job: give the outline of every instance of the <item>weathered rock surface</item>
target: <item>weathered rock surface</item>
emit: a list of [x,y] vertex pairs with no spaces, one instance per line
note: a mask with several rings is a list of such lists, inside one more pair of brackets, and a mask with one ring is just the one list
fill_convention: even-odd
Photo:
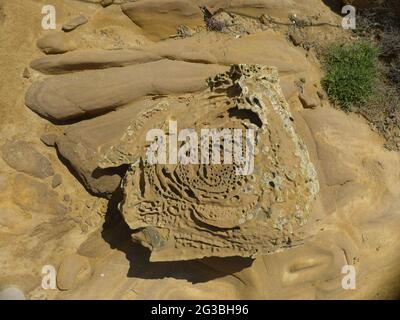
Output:
[[190,38],[165,40],[136,50],[90,51],[77,51],[55,56],[48,56],[32,61],[31,67],[41,72],[50,74],[63,73],[75,70],[118,67],[167,59],[206,64],[218,64],[227,66],[237,63],[275,65],[283,77],[287,74],[304,72],[307,68],[307,62],[303,53],[297,49],[288,47],[286,39],[273,31],[267,31],[236,39],[224,34],[211,33],[207,34],[200,34]]
[[176,34],[177,28],[181,25],[192,27],[200,26],[203,22],[203,14],[195,1],[179,0],[167,0],[163,1],[155,0],[147,0],[145,1],[139,1],[131,3],[122,4],[122,10],[132,21],[143,29],[149,37],[156,40],[166,38]]
[[78,27],[88,22],[88,20],[84,15],[80,15],[73,18],[65,24],[62,26],[62,30],[66,32],[69,32],[74,30]]
[[[277,66],[280,73],[280,83],[286,98],[292,97],[298,89],[295,83],[296,78],[309,76],[307,61],[301,52],[287,45],[286,39],[271,31],[261,33],[235,39],[223,34],[208,34],[180,40],[168,40],[135,50],[97,51],[77,51],[55,56],[49,56],[32,61],[31,67],[44,73],[57,74],[90,69],[107,69],[81,72],[54,77],[32,86],[26,96],[26,104],[40,114],[55,120],[75,119],[79,117],[112,109],[149,94],[181,93],[201,90],[206,87],[205,79],[209,76],[224,71],[230,64],[239,62],[254,63]],[[110,145],[122,136],[124,128],[119,122],[129,125],[123,118],[131,116],[123,110],[120,115],[116,114],[99,116],[99,120],[86,121],[82,126],[76,125],[67,130],[66,135],[58,139],[58,149],[63,157],[69,162],[87,189],[96,194],[110,194],[119,186],[121,177],[113,172],[104,172],[98,169],[98,157],[101,153],[100,146]],[[311,90],[306,90],[308,100],[319,102],[317,94]],[[192,76],[191,82],[199,82],[196,89],[186,79]],[[177,87],[172,90],[165,90],[166,84]],[[157,72],[156,82],[152,80],[154,72]],[[114,124],[105,129],[104,123]],[[169,81],[172,74],[176,81]],[[137,111],[132,110],[132,114],[137,115]],[[87,137],[93,137],[90,142]],[[147,86],[152,85],[153,89]]]
[[13,183],[13,201],[22,209],[28,212],[53,215],[57,214],[63,205],[59,202],[57,193],[52,190],[45,184],[23,174],[19,174],[15,176]]
[[[164,299],[211,298],[222,299],[321,299],[366,299],[374,297],[387,298],[398,296],[398,283],[389,279],[396,279],[398,274],[399,251],[392,248],[400,245],[398,234],[400,223],[398,212],[400,205],[399,155],[382,148],[382,139],[370,129],[362,118],[329,107],[301,110],[301,117],[296,116],[296,129],[299,129],[300,118],[304,117],[310,136],[306,141],[310,154],[316,142],[314,163],[317,167],[321,190],[319,195],[323,200],[323,205],[315,210],[325,218],[321,222],[311,218],[308,224],[317,225],[321,230],[313,237],[306,239],[302,245],[256,258],[251,266],[239,271],[231,271],[237,260],[223,259],[162,263],[146,263],[147,254],[138,254],[138,247],[133,247],[128,259],[135,262],[131,272],[137,276],[129,279],[125,277],[129,262],[124,266],[115,264],[122,259],[111,249],[100,268],[109,275],[113,290],[106,293],[109,298],[118,297],[140,299],[159,297]],[[105,294],[97,289],[104,285],[104,278],[93,279],[67,297],[72,298],[102,298]],[[350,262],[356,266],[359,279],[369,277],[370,281],[357,281],[357,290],[343,290],[341,283],[343,278],[342,267]],[[96,242],[94,238],[86,248],[87,254],[91,253],[94,247],[99,248],[102,238],[99,234]],[[324,179],[326,168],[336,173],[336,181]],[[127,286],[133,286],[136,292],[126,293]],[[203,274],[208,274],[207,282],[200,282]],[[324,166],[328,154],[331,159],[330,163]],[[352,171],[351,177],[343,169]],[[379,289],[382,283],[386,283],[384,289]],[[341,180],[342,172],[345,176],[346,181]],[[223,271],[217,274],[216,269]],[[103,258],[108,254],[102,253]]]
[[251,18],[258,19],[261,15],[266,14],[275,16],[287,19],[290,14],[298,12],[306,12],[310,14],[319,14],[322,8],[320,3],[314,2],[311,6],[306,2],[298,2],[291,0],[283,0],[279,1],[273,0],[204,0],[197,1],[191,0],[144,0],[131,3],[126,3],[122,5],[123,12],[136,24],[141,27],[144,33],[153,40],[165,39],[176,34],[179,26],[184,25],[196,29],[205,27],[203,15],[199,8],[206,7],[213,14],[222,10],[228,13],[232,13]]
[[0,226],[4,228],[5,227],[11,229],[17,226],[25,221],[26,221],[27,217],[14,210],[6,205],[1,204],[0,207]]
[[96,69],[100,69],[125,66],[155,61],[163,59],[160,55],[147,52],[143,50],[128,50],[107,50],[75,51],[66,53],[62,55],[58,55],[48,56],[33,60],[31,63],[32,68],[46,74],[57,74],[66,73],[73,71]]
[[59,136],[56,140],[56,145],[62,157],[66,159],[77,174],[87,189],[96,194],[102,194],[109,195],[117,189],[121,181],[121,176],[114,171],[101,170],[99,167],[99,161],[107,150],[121,139],[131,120],[136,118],[145,107],[146,102],[138,102],[138,103],[123,109],[89,120],[80,122],[71,126],[65,131],[64,135]]
[[8,228],[9,230],[14,228],[28,219],[29,219],[29,216],[20,212],[16,207],[9,203],[12,202],[12,193],[13,189],[12,184],[13,179],[9,176],[0,174],[0,228]]
[[[37,211],[16,204],[18,190],[36,197],[31,191],[14,187],[15,174],[4,161],[0,161],[0,289],[12,286],[21,290],[27,299],[231,299],[397,299],[399,293],[400,229],[400,159],[397,152],[389,152],[382,147],[384,140],[370,129],[364,119],[329,107],[328,101],[324,101],[325,107],[303,110],[298,100],[299,92],[292,84],[304,77],[306,81],[300,91],[307,100],[303,106],[312,106],[312,86],[319,83],[317,61],[313,60],[313,49],[294,48],[299,55],[291,55],[293,45],[282,40],[282,48],[275,51],[275,45],[262,46],[279,37],[284,40],[287,29],[283,24],[290,23],[289,15],[297,14],[298,21],[340,24],[341,17],[329,9],[330,1],[312,0],[303,1],[283,0],[212,0],[196,1],[195,5],[205,5],[214,13],[223,7],[226,12],[217,13],[219,18],[237,12],[234,21],[241,37],[226,28],[227,34],[204,31],[204,21],[185,42],[166,40],[145,47],[147,30],[152,31],[151,20],[140,29],[115,5],[102,9],[99,0],[74,1],[52,0],[63,17],[75,16],[81,12],[92,19],[90,23],[69,34],[85,52],[75,51],[60,55],[44,56],[50,69],[44,63],[42,72],[48,74],[84,72],[89,69],[122,67],[167,59],[202,64],[230,65],[226,61],[258,63],[273,65],[281,62],[287,73],[278,65],[282,89],[291,106],[291,114],[298,134],[302,136],[317,172],[321,188],[306,227],[313,227],[317,234],[304,230],[305,239],[297,247],[294,239],[289,250],[282,250],[253,259],[231,258],[207,258],[198,260],[149,263],[149,251],[131,241],[129,227],[120,220],[115,200],[111,201],[107,216],[93,203],[99,201],[106,207],[106,200],[92,197],[57,163],[52,164],[63,176],[63,184],[55,190],[71,210],[65,214],[49,215],[47,209]],[[6,139],[28,135],[37,142],[41,133],[77,129],[76,125],[54,126],[25,111],[19,102],[27,84],[47,77],[32,71],[29,78],[21,78],[26,64],[39,53],[32,41],[44,34],[34,12],[40,12],[43,1],[0,1],[1,46],[0,51],[1,70],[0,87],[1,136]],[[124,108],[98,117],[104,124],[93,123],[96,119],[81,122],[93,128],[77,130],[75,135],[67,134],[56,139],[66,139],[77,151],[67,157],[75,157],[79,167],[88,165],[87,174],[95,184],[100,176],[116,174],[114,168],[98,171],[99,161],[110,145],[116,146],[132,120],[138,118],[140,113],[153,108],[165,100],[178,111],[196,104],[192,100],[200,95],[182,94],[167,96],[151,96],[126,107],[131,108],[138,103],[139,114],[125,114],[126,121],[122,122]],[[43,290],[40,285],[40,269],[44,264],[61,261],[69,251],[89,257],[95,276],[82,281],[65,281],[67,290]],[[308,44],[323,45],[348,34],[340,28],[316,25],[309,28],[295,28]],[[343,290],[342,285],[342,266],[355,265],[357,273],[357,290]],[[126,57],[116,58],[117,50],[104,54],[95,48],[131,48],[138,47],[139,58]],[[264,27],[277,30],[264,35],[252,33],[259,31],[260,14],[264,14]],[[140,154],[140,149],[129,148],[119,155],[130,164],[129,154]],[[252,45],[252,57],[244,53],[252,37],[259,37]],[[178,22],[164,14],[165,24],[173,27]],[[91,147],[94,151],[93,161],[81,151]],[[151,122],[152,115],[143,130],[159,126]],[[275,116],[272,120],[278,133],[282,133]],[[232,41],[237,41],[239,51],[232,51]],[[112,114],[119,114],[120,121],[110,121]],[[134,212],[121,203],[127,216]],[[26,176],[28,183],[42,181]],[[51,191],[51,178],[44,182]],[[186,119],[189,126],[198,113],[193,113],[193,119]],[[48,149],[45,153],[51,153],[54,160],[55,150]],[[114,0],[114,4],[134,1]],[[134,237],[140,241],[142,237],[138,231]],[[2,19],[1,7],[8,16]],[[195,191],[199,184],[190,182]],[[161,52],[164,46],[169,47],[168,52]],[[163,217],[169,215],[168,210],[163,211]],[[196,229],[205,230],[195,222]],[[239,57],[232,60],[233,53]],[[217,223],[211,219],[207,223]]]
[[302,104],[304,108],[315,108],[319,106],[320,105],[320,101],[315,95],[314,97],[312,96],[305,95],[301,93],[300,95],[299,93],[299,99]]
[[55,188],[62,184],[62,176],[59,174],[55,174],[53,177],[51,186],[53,187],[51,188]]
[[[133,238],[152,250],[151,261],[187,260],[212,256],[224,257],[229,256],[255,257],[257,253],[266,254],[295,244],[304,238],[301,228],[305,225],[312,206],[319,189],[318,179],[306,147],[296,132],[289,109],[278,83],[277,69],[256,65],[233,65],[228,73],[215,76],[209,81],[211,90],[197,95],[184,103],[162,100],[152,109],[146,110],[132,121],[121,141],[110,149],[100,164],[104,167],[131,164],[123,182],[125,196],[122,207],[124,218],[133,231]],[[146,132],[156,124],[162,128],[168,128],[167,119],[173,117],[181,128],[193,128],[196,132],[205,127],[223,129],[233,128],[244,130],[251,127],[256,130],[256,145],[246,146],[247,152],[251,152],[249,148],[255,148],[254,172],[238,174],[239,164],[179,164],[175,165],[149,164],[146,155]]]
[[41,154],[30,144],[24,141],[16,140],[12,141],[7,141],[1,148],[3,160],[11,167],[18,171],[26,173],[35,177],[43,179],[53,175],[54,171],[50,162],[46,157]]
[[100,3],[103,7],[106,7],[112,5],[114,2],[114,0],[101,0]]
[[57,31],[51,31],[38,40],[37,43],[38,48],[42,50],[45,54],[59,54],[74,50],[76,46],[72,40],[63,32]]
[[[107,111],[128,103],[144,95],[194,92],[205,88],[204,79],[219,72],[224,71],[224,67],[237,63],[272,65],[277,67],[280,73],[281,85],[286,98],[292,97],[297,91],[295,80],[301,77],[308,78],[305,94],[318,105],[320,100],[313,85],[317,83],[313,77],[314,72],[308,72],[310,67],[304,55],[296,49],[288,47],[285,39],[270,30],[238,39],[234,39],[225,35],[213,34],[185,39],[164,41],[139,50],[101,51],[72,52],[64,55],[45,57],[32,62],[31,67],[42,72],[53,74],[85,69],[110,68],[103,70],[92,70],[69,75],[62,75],[44,80],[33,84],[26,95],[26,104],[41,115],[54,120],[63,120],[76,118],[89,114]],[[172,76],[174,81],[169,80]]]
[[286,15],[286,18],[288,12],[296,7],[296,9],[300,9],[305,4],[300,3],[295,6],[293,0],[283,0],[279,1],[271,0],[207,0],[201,0],[199,5],[205,6],[213,13],[217,12],[218,10],[222,9],[227,12],[242,14],[256,18],[260,17],[261,15],[266,13],[276,15]]
[[40,139],[46,146],[53,147],[55,146],[55,141],[57,137],[57,134],[53,133],[46,133],[41,136]]
[[94,70],[68,75],[53,77],[43,81],[35,83],[31,86],[26,95],[26,104],[33,110],[41,115],[54,120],[65,120],[78,117],[112,110],[146,95],[168,94],[199,91],[207,86],[204,79],[222,70],[222,67],[215,65],[204,65],[177,61],[162,60],[153,62],[121,68],[114,68],[103,70]]
[[79,285],[84,281],[88,279],[91,275],[91,268],[89,260],[87,257],[84,257],[77,254],[73,254],[65,257],[60,266],[57,273],[57,287],[61,290],[69,290],[74,288]]

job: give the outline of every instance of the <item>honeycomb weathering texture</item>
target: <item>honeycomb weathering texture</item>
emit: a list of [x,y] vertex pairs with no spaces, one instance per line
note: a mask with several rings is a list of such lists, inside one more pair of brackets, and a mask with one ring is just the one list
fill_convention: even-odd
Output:
[[[123,180],[124,199],[119,205],[125,220],[132,230],[132,238],[152,250],[150,261],[170,261],[196,259],[211,256],[225,257],[230,256],[255,257],[256,253],[265,254],[300,243],[306,236],[303,230],[319,187],[316,171],[310,160],[306,146],[296,132],[294,121],[279,85],[278,73],[275,68],[257,65],[233,65],[227,73],[218,75],[208,80],[209,89],[197,94],[155,99],[154,105],[146,108],[139,117],[133,120],[119,144],[108,150],[101,164],[102,167],[114,167],[129,163],[130,167]],[[146,140],[146,134],[150,129],[159,128],[168,133],[170,120],[176,121],[179,130],[189,128],[199,133],[203,128],[230,129],[255,129],[254,170],[251,175],[237,175],[237,164],[149,164],[146,157],[146,151],[149,144]]]

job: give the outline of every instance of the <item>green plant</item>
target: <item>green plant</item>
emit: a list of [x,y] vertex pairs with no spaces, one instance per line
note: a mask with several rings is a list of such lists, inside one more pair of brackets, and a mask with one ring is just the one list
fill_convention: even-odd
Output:
[[357,41],[353,43],[339,44],[332,44],[326,51],[324,59],[326,75],[322,81],[322,84],[330,99],[332,101],[348,112],[353,105],[367,102],[370,98],[374,96],[375,92],[374,88],[377,80],[378,50],[372,44],[362,41]]

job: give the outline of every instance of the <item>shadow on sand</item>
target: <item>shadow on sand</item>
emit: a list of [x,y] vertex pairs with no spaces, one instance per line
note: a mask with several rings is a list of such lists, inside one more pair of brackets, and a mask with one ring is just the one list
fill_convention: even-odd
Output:
[[204,282],[236,273],[251,266],[253,260],[248,258],[236,257],[221,258],[215,257],[201,259],[197,260],[165,262],[149,262],[150,251],[139,244],[133,242],[131,238],[132,231],[124,220],[118,209],[118,204],[123,198],[122,190],[118,190],[114,194],[109,203],[105,222],[103,226],[102,235],[103,239],[109,244],[112,249],[116,249],[124,253],[130,264],[130,267],[127,276],[146,279],[160,279],[168,277],[178,279],[184,279],[193,283],[199,283]]

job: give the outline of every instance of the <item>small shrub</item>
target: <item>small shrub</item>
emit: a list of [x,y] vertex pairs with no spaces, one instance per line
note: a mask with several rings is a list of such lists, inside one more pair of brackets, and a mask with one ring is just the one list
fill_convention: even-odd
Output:
[[377,76],[378,50],[372,45],[363,41],[356,41],[358,42],[345,44],[335,44],[329,47],[325,55],[324,59],[326,71],[326,75],[323,80],[322,84],[330,99],[345,110],[349,111],[353,105],[367,102],[370,98],[374,96]]

